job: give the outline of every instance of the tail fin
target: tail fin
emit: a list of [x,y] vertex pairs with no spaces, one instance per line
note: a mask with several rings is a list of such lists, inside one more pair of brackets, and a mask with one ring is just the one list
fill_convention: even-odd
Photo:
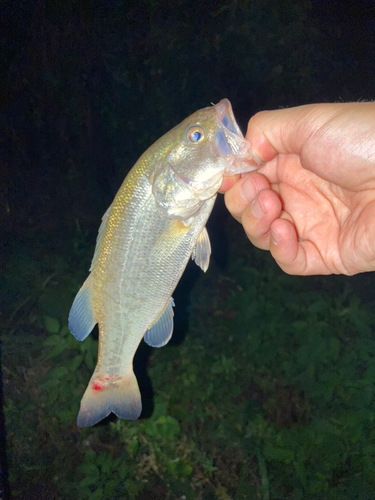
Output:
[[121,377],[107,377],[102,375],[95,371],[86,390],[82,399],[80,411],[78,415],[77,422],[78,427],[84,427],[94,425],[112,412],[120,418],[132,420],[139,418],[142,408],[141,399],[137,381],[133,371]]

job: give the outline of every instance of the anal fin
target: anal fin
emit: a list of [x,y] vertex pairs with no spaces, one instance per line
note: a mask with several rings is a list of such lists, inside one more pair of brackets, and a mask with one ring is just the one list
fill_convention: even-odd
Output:
[[173,317],[174,315],[173,310],[174,302],[171,296],[170,300],[161,316],[159,318],[149,330],[147,330],[144,336],[144,339],[146,343],[153,347],[161,347],[167,344],[172,336],[173,330]]

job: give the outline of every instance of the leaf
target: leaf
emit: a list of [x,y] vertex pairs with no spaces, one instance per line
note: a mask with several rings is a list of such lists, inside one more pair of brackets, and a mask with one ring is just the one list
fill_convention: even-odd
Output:
[[128,444],[127,448],[129,453],[131,457],[134,457],[138,450],[140,446],[139,442],[135,439],[132,439]]
[[76,411],[71,409],[62,409],[61,411],[57,412],[57,415],[62,422],[66,424],[70,424],[74,422],[76,418]]
[[322,298],[321,299],[315,302],[308,307],[309,311],[313,313],[320,313],[326,311],[328,307],[328,305],[327,301]]
[[114,479],[109,479],[111,480],[107,480],[105,484],[105,492],[108,499],[108,495],[111,495],[111,498],[113,498],[113,494],[114,494],[117,487],[119,483],[118,481]]
[[91,478],[95,478],[95,480],[99,479],[100,474],[97,465],[88,463],[86,464],[84,463],[78,467],[79,471],[80,472],[86,476],[88,476]]
[[61,366],[51,371],[49,375],[49,379],[52,381],[53,380],[59,380],[69,372],[65,366]]
[[85,363],[88,368],[92,370],[94,369],[95,365],[95,359],[93,354],[91,350],[88,350],[85,356]]
[[85,477],[80,483],[80,487],[83,488],[91,485],[97,482],[97,478],[88,476],[90,477]]
[[90,495],[90,500],[102,500],[105,498],[107,498],[104,493],[103,488],[96,488],[94,492]]
[[58,380],[47,380],[47,381],[42,383],[41,386],[41,388],[47,391],[49,391],[54,387],[60,384],[60,381]]
[[67,363],[66,367],[71,371],[75,371],[80,365],[83,361],[83,356],[81,355],[77,355],[73,360],[68,363]]
[[44,346],[50,347],[55,346],[61,343],[61,339],[60,335],[52,335],[46,339],[43,343]]
[[271,445],[267,444],[264,448],[264,455],[267,460],[274,460],[282,462],[290,462],[294,457],[294,451],[290,449],[278,447],[274,447]]
[[60,325],[59,321],[55,318],[48,316],[44,316],[44,320],[45,328],[49,333],[54,334],[58,333],[60,330]]
[[58,356],[66,349],[66,344],[65,346],[63,342],[59,345],[55,345],[57,346],[49,352],[45,357],[46,360],[48,360]]
[[66,336],[70,335],[70,331],[68,325],[66,325],[62,327],[60,332],[62,336]]
[[154,410],[152,416],[152,420],[154,421],[158,420],[159,417],[166,414],[167,406],[165,402],[158,401],[157,397],[156,399],[155,397],[155,403]]
[[144,424],[144,426],[146,434],[152,437],[156,436],[158,433],[158,429],[155,423],[155,422],[150,421],[146,421]]
[[160,417],[160,420],[161,419],[165,418],[165,422],[161,428],[161,432],[160,433],[165,439],[170,440],[170,441],[174,439],[177,434],[179,434],[180,430],[180,426],[177,420],[170,416],[166,416],[168,417]]
[[299,320],[301,321],[296,321],[291,324],[296,330],[303,330],[307,329],[308,325],[309,324],[305,321]]
[[192,474],[193,469],[192,466],[187,464],[183,468],[183,474],[188,476]]

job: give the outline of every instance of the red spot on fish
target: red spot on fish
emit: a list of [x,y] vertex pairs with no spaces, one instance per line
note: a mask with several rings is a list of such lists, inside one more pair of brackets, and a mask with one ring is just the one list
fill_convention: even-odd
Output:
[[103,378],[105,378],[105,380],[109,380],[109,377],[107,376]]
[[100,382],[94,382],[92,387],[94,391],[99,391],[103,388],[103,384]]

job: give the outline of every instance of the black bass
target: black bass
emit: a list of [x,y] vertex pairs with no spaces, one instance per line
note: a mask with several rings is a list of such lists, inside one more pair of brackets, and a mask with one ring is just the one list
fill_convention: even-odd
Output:
[[133,371],[133,357],[142,338],[151,346],[161,347],[170,340],[173,329],[173,304],[172,294],[187,264],[190,257],[206,272],[211,252],[209,239],[205,226],[212,209],[224,174],[240,173],[258,168],[256,161],[252,159],[250,143],[245,140],[235,120],[230,103],[226,98],[216,105],[197,111],[154,143],[140,158],[125,179],[113,202],[104,215],[99,231],[96,248],[88,277],[75,298],[69,316],[69,327],[75,338],[81,341],[87,337],[98,322],[99,329],[99,348],[97,365],[82,400],[77,422],[80,427],[93,425],[112,412],[123,419],[137,419],[142,408],[138,384]]

